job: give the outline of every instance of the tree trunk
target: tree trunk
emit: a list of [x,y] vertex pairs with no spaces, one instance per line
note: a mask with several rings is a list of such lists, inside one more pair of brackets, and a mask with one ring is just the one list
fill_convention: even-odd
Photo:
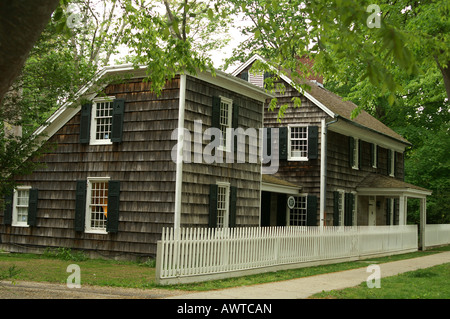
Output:
[[8,89],[20,72],[27,58],[29,52],[39,37],[49,20],[52,13],[58,5],[59,0],[0,0],[0,97],[0,103]]
[[439,62],[438,58],[435,55],[435,60],[439,69],[440,70],[443,77],[445,89],[446,89],[447,97],[448,101],[450,101],[450,61],[447,62],[447,66],[445,67],[442,66]]

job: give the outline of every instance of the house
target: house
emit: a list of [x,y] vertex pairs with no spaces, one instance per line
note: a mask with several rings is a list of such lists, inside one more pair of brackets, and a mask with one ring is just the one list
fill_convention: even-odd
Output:
[[[262,186],[262,197],[261,226],[285,225],[332,226],[379,225],[402,225],[407,223],[406,200],[410,197],[422,199],[422,216],[426,214],[425,206],[426,196],[432,193],[428,190],[404,182],[404,152],[412,144],[394,131],[364,111],[354,118],[350,116],[356,105],[325,89],[319,76],[304,81],[311,89],[300,92],[294,88],[292,79],[280,73],[279,81],[285,86],[285,91],[277,94],[279,104],[290,104],[281,121],[277,121],[277,111],[269,111],[267,103],[264,114],[264,124],[268,131],[277,129],[279,145],[279,167],[277,173],[269,177],[285,181],[285,186],[276,188]],[[256,60],[266,62],[262,57],[255,55],[234,71],[232,75],[241,78],[259,86],[263,86],[265,74],[252,74],[250,69]],[[292,97],[301,98],[301,107],[294,108]],[[274,139],[274,135],[269,133],[268,139]]]
[[56,147],[38,160],[46,165],[29,175],[16,177],[19,186],[7,196],[5,211],[0,213],[0,249],[11,251],[41,251],[46,248],[64,247],[83,250],[94,255],[113,257],[155,256],[157,243],[164,227],[202,226],[223,227],[238,225],[259,226],[260,210],[261,163],[248,160],[260,151],[251,145],[246,145],[244,162],[222,160],[227,156],[234,154],[233,139],[227,132],[232,128],[261,130],[263,123],[263,104],[271,96],[262,89],[245,81],[219,71],[214,76],[207,71],[196,75],[180,74],[166,84],[159,96],[151,92],[144,68],[135,69],[130,64],[104,68],[95,79],[79,91],[77,101],[61,107],[48,120],[48,125],[39,128],[36,134]]

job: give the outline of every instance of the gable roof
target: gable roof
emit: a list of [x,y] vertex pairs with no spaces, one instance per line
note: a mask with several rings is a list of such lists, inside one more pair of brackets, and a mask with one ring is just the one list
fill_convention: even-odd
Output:
[[[91,100],[97,96],[98,92],[109,84],[109,82],[98,84],[96,83],[109,75],[127,75],[127,78],[142,78],[146,77],[146,67],[136,67],[131,64],[108,66],[104,68],[95,75],[92,81],[83,86],[75,95],[74,101],[67,102],[58,109],[47,119],[46,123],[37,129],[33,134],[43,140],[47,140],[52,136],[67,122],[81,110],[81,99]],[[215,75],[208,71],[202,72],[196,75],[188,74],[188,75],[224,88],[226,88],[238,93],[263,102],[268,98],[274,97],[263,89],[245,81],[218,70],[215,70]]]
[[[393,130],[371,115],[363,110],[354,118],[351,117],[352,112],[358,106],[352,102],[344,100],[343,98],[319,85],[316,81],[304,80],[304,84],[308,85],[311,89],[301,92],[304,96],[332,118],[340,118],[352,124],[383,135],[407,145],[411,145],[411,143]],[[256,54],[232,72],[235,77],[257,60],[266,63],[267,60]],[[277,69],[273,69],[285,82],[294,87],[294,81],[286,75],[279,73]]]

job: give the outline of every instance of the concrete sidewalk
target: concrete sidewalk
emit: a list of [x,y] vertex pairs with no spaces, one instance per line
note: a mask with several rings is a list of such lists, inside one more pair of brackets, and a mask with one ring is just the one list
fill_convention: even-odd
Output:
[[[210,291],[172,296],[165,299],[303,299],[320,292],[346,288],[356,286],[363,282],[365,282],[372,273],[372,271],[368,272],[366,267],[357,269],[326,274],[296,279],[264,284]],[[428,268],[439,264],[450,263],[450,251],[417,258],[379,264],[381,274],[381,278],[397,275],[401,273],[412,271],[423,268]]]

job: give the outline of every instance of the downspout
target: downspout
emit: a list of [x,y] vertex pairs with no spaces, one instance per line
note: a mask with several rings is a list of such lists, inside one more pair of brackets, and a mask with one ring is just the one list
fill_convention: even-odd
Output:
[[175,201],[174,220],[174,225],[175,235],[180,228],[181,220],[181,210],[182,188],[183,163],[184,141],[184,121],[185,113],[186,91],[186,75],[181,73],[180,78],[180,89],[179,104],[178,127],[177,146],[176,169]]
[[337,122],[338,120],[337,114],[335,120],[331,121],[327,123],[324,118],[321,121],[321,166],[320,171],[321,169],[320,180],[320,226],[324,227],[325,223],[325,215],[327,187],[327,134],[328,126]]

